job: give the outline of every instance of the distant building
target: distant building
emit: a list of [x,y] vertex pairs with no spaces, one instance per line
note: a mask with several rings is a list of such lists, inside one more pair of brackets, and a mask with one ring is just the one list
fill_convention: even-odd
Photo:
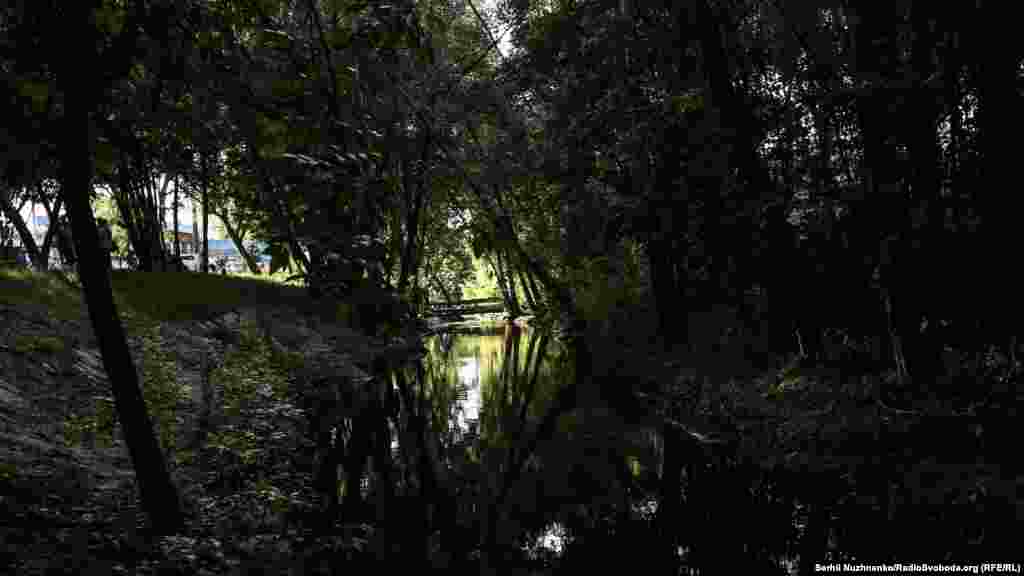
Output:
[[[218,262],[222,262],[230,272],[240,272],[248,270],[240,251],[231,239],[216,239],[210,238],[208,242],[208,256],[211,266],[215,268]],[[194,257],[186,260],[186,266],[192,269],[197,269],[199,264],[198,259],[199,254],[193,251],[193,236],[191,230],[181,227],[178,233],[181,244],[182,256],[192,255]],[[259,264],[261,269],[266,273],[269,269],[270,258],[260,253],[264,245],[257,242],[252,254]],[[167,231],[169,235],[173,235],[171,231]]]
[[[191,224],[185,225],[179,223],[177,237],[180,244],[181,255],[191,255],[196,253],[193,232]],[[173,253],[174,247],[174,242],[175,234],[173,230],[169,228],[165,228],[164,233],[164,238],[167,244],[168,249]]]
[[[190,231],[178,230],[177,237],[181,247],[181,254],[191,254],[194,250],[193,233]],[[172,231],[167,231],[170,238],[172,250],[173,250],[173,245],[174,237]]]

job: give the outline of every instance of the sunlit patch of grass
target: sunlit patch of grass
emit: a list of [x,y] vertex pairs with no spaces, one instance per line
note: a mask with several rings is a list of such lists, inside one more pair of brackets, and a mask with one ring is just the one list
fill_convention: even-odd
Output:
[[[111,273],[115,302],[130,331],[134,333],[133,324],[167,321],[204,320],[236,309],[262,306],[289,307],[308,314],[323,316],[335,321],[346,316],[333,303],[327,304],[310,299],[305,288],[294,283],[284,283],[282,273],[274,276],[228,276],[196,273],[158,272],[147,273],[117,270]],[[0,304],[23,307],[34,305],[45,309],[48,314],[59,320],[79,320],[85,311],[85,303],[81,290],[68,285],[55,272],[42,273],[27,269],[0,267]]]
[[115,271],[112,276],[114,289],[122,302],[150,319],[160,321],[179,321],[207,319],[239,308],[269,306],[289,306],[301,310],[313,309],[313,305],[304,289],[296,286],[288,286],[256,277],[250,278],[201,274],[197,273]]
[[229,277],[241,278],[257,280],[285,285],[296,286],[301,287],[303,284],[301,279],[294,279],[288,280],[295,274],[285,271],[278,271],[271,275],[267,274],[256,275],[249,272],[244,272],[229,274]]
[[54,317],[60,320],[75,320],[81,316],[83,301],[79,291],[67,285],[54,273],[41,273],[29,269],[11,268],[0,268],[0,303],[14,306],[33,305],[42,306]]

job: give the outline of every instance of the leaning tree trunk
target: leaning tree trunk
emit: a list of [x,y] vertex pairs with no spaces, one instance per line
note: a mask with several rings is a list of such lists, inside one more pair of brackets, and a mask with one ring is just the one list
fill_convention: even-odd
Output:
[[488,257],[487,260],[490,265],[502,294],[502,298],[506,306],[508,305],[509,299],[507,287],[505,285],[505,279],[501,271],[500,264],[499,266],[497,256],[496,254],[492,257]]
[[431,281],[441,294],[445,301],[450,304],[455,301],[452,295],[444,285],[440,278],[436,274],[433,269],[428,269],[427,274]]
[[163,194],[153,188],[151,179],[147,174],[152,170],[146,161],[145,152],[139,140],[130,136],[121,139],[120,144],[123,148],[118,169],[118,185],[114,188],[116,204],[137,260],[138,269],[142,271],[164,270],[167,259],[162,236],[158,197]]
[[510,297],[511,303],[510,313],[511,317],[516,318],[522,315],[521,308],[516,291],[515,280],[515,274],[513,266],[507,255],[503,260],[503,266]]
[[195,198],[190,198],[189,202],[191,211],[192,230],[191,249],[193,255],[198,257],[199,251],[199,233],[198,212],[196,206]]
[[208,219],[209,209],[209,199],[208,190],[209,186],[208,177],[208,158],[205,151],[201,152],[202,172],[201,208],[202,212],[202,242],[200,260],[201,273],[206,274],[209,272],[209,250],[208,235],[209,223]]
[[[546,306],[544,295],[537,284],[536,278],[528,266],[524,271],[524,274],[530,286],[530,290],[534,296],[534,302],[540,307]],[[528,263],[526,263],[527,267]]]
[[[38,270],[43,271],[49,269],[49,257],[51,248],[58,232],[57,217],[62,208],[62,201],[58,195],[51,209],[45,201],[42,203],[47,213],[49,225],[42,244],[39,248],[40,261],[34,263]],[[40,187],[40,195],[42,195],[41,185]]]
[[[80,81],[80,57],[77,53],[73,65],[69,59],[58,77],[64,96],[65,107],[62,136],[59,142],[59,175],[62,196],[68,207],[78,258],[78,268],[93,329],[98,341],[104,367],[110,380],[118,416],[135,469],[143,505],[157,534],[179,533],[185,525],[178,493],[171,479],[140,389],[140,383],[129,349],[124,329],[118,317],[112,294],[110,278],[102,261],[98,232],[89,203],[92,185],[92,145],[95,137],[90,132],[90,116],[95,108],[95,102],[101,95],[95,86]],[[87,47],[96,45],[94,34],[84,33],[76,45]],[[87,10],[80,15],[86,30],[90,30]]]
[[180,177],[176,174],[174,185],[173,210],[173,217],[174,238],[173,242],[174,256],[180,259],[181,253],[179,226],[179,191]]
[[252,274],[256,275],[260,275],[261,271],[258,263],[252,254],[244,245],[245,231],[231,225],[226,211],[215,212],[214,215],[218,216],[221,220],[229,237],[237,247],[241,256]]
[[30,259],[38,269],[46,269],[41,267],[42,256],[28,227],[21,216],[18,209],[13,204],[10,200],[9,191],[0,185],[0,210],[14,226],[21,240],[23,246]]
[[503,294],[504,301],[509,313],[512,317],[516,317],[520,316],[518,302],[516,298],[514,284],[510,282],[511,278],[506,263],[503,259],[500,250],[494,254],[494,262],[495,274]]
[[519,269],[517,273],[518,278],[528,305],[531,312],[536,312],[538,308],[537,304],[537,300],[528,283],[526,277],[526,271]]

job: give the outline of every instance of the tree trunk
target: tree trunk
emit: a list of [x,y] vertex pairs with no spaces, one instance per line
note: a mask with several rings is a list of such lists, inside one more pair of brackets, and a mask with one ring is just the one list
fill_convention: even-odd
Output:
[[208,232],[209,226],[208,215],[209,211],[208,178],[208,157],[205,151],[201,152],[202,172],[202,195],[201,199],[202,221],[202,243],[200,260],[201,272],[205,274],[209,273],[209,253]]
[[59,214],[62,208],[62,199],[58,196],[54,202],[52,209],[43,201],[44,208],[47,212],[49,223],[47,231],[44,237],[43,243],[40,249],[40,262],[36,263],[37,269],[41,271],[47,270],[49,266],[49,256],[53,241],[57,237],[58,227],[56,224]]
[[419,226],[419,218],[421,201],[421,194],[416,194],[415,198],[409,188],[417,186],[412,177],[408,173],[409,167],[405,166],[403,170],[404,180],[403,188],[406,192],[405,197],[407,206],[406,215],[406,233],[400,267],[400,273],[397,288],[399,294],[408,297],[407,291],[410,279],[415,275],[417,245]]
[[243,243],[245,235],[244,232],[236,228],[231,225],[226,211],[221,211],[213,213],[221,219],[229,237],[237,247],[250,272],[255,275],[260,275],[261,271],[258,263]]
[[526,277],[527,275],[525,271],[519,269],[518,274],[519,282],[522,287],[524,295],[531,311],[535,313],[538,309],[537,300],[528,283]]
[[[903,261],[895,264],[900,275],[899,290],[894,296],[898,326],[909,373],[916,391],[929,398],[934,392],[942,348],[935,335],[936,321],[927,322],[932,315],[934,286],[939,284],[939,278],[932,279],[940,258],[948,258],[940,248],[942,230],[942,211],[940,206],[939,147],[934,123],[938,113],[933,93],[928,88],[918,87],[916,101],[909,119],[908,133],[911,187],[907,213],[903,216],[907,223],[908,237],[903,243]],[[931,18],[928,12],[915,4],[912,15],[914,34],[912,61],[915,74],[922,81],[932,75],[934,42],[930,29]]]
[[441,281],[432,270],[429,270],[429,275],[434,284],[438,289],[447,303],[451,303],[455,301],[452,296],[444,285]]
[[158,257],[157,265],[161,270],[166,271],[172,270],[170,263],[169,251],[173,250],[173,247],[169,245],[165,234],[166,218],[166,201],[168,194],[168,189],[172,181],[172,174],[164,174],[162,183],[157,194],[159,204],[158,217],[156,222],[154,222],[156,228],[152,235],[157,245],[156,253]]
[[313,431],[316,441],[316,451],[313,487],[321,497],[321,512],[325,514],[329,523],[336,517],[338,505],[338,467],[345,461],[344,432],[344,423],[339,415],[342,409],[339,383],[330,379],[316,382],[316,387],[310,395]]
[[509,314],[511,318],[517,318],[521,316],[522,312],[515,286],[516,281],[514,269],[510,259],[507,257],[504,258],[504,270],[507,278],[506,283],[508,287],[511,300],[511,306]]
[[[892,192],[900,193],[896,178],[889,167],[897,164],[885,137],[889,126],[888,103],[870,93],[857,99],[856,108],[863,152],[861,179],[863,183],[864,195],[860,209],[861,213],[877,215],[863,221],[873,225],[871,229],[864,231],[865,243],[876,246],[872,258],[878,265],[878,307],[887,324],[888,357],[901,380],[906,371],[902,350],[902,343],[893,318],[893,299],[889,287],[892,281],[889,259],[890,248],[887,238],[896,228],[891,215],[896,211],[893,206],[898,200]],[[879,33],[879,23],[866,4],[863,10],[858,7],[858,23],[854,31],[857,60],[862,62],[895,61],[895,56],[875,41]],[[869,82],[865,77],[859,82]]]
[[10,199],[9,191],[4,187],[0,185],[0,208],[5,216],[14,226],[19,235],[24,249],[38,270],[46,268],[40,268],[42,257],[29,228],[22,217],[19,210],[14,207]]
[[179,191],[180,177],[175,175],[173,204],[174,252],[175,257],[180,258],[181,254],[181,250],[179,230],[179,217],[178,212],[180,207],[179,202]]
[[543,295],[540,290],[538,286],[534,275],[528,267],[524,272],[524,273],[529,283],[532,294],[533,293],[535,302],[542,305],[544,304]]
[[510,304],[509,312],[512,317],[518,317],[520,314],[520,308],[518,298],[515,287],[515,282],[511,267],[511,264],[507,256],[503,255],[500,258],[500,264],[506,279],[505,283],[509,292]]
[[[168,174],[163,174],[163,184],[157,196],[157,210],[159,223],[158,228],[159,236],[162,244],[166,247],[165,240],[164,227],[166,224],[166,204],[167,188],[171,180],[171,176]],[[154,180],[154,189],[156,188]]]
[[146,160],[146,153],[138,139],[130,136],[118,140],[121,151],[117,177],[118,182],[114,190],[116,204],[124,226],[128,232],[129,240],[137,258],[139,270],[143,271],[162,270],[166,261],[166,253],[162,236],[162,229],[158,199],[162,193],[152,187],[152,178],[147,175],[151,168]]
[[[143,506],[158,534],[181,533],[184,523],[178,492],[172,481],[142,395],[138,376],[129,349],[124,329],[119,319],[112,295],[110,278],[102,261],[98,234],[89,203],[92,186],[92,147],[94,138],[90,131],[90,117],[95,107],[96,88],[80,81],[80,60],[69,61],[59,77],[65,100],[64,127],[59,149],[61,194],[68,208],[78,257],[78,267],[91,322],[98,342],[104,366],[110,381],[118,415],[135,469]],[[94,33],[89,33],[77,43],[81,46],[94,46]],[[86,29],[90,29],[87,18],[82,17]]]
[[[288,268],[291,272],[291,261],[298,265],[300,274],[310,274],[313,268],[309,259],[303,251],[297,235],[296,228],[286,204],[276,199],[274,181],[256,147],[248,147],[250,160],[255,167],[259,177],[261,197],[268,206],[278,232],[286,236],[291,257]],[[254,139],[256,134],[250,134]]]
[[506,278],[501,263],[500,253],[496,252],[489,261],[502,294],[502,297],[507,308],[511,309],[511,297],[506,282]]
[[192,254],[197,257],[200,251],[199,246],[199,239],[200,241],[199,230],[198,213],[194,199],[190,199],[191,212],[192,216]]

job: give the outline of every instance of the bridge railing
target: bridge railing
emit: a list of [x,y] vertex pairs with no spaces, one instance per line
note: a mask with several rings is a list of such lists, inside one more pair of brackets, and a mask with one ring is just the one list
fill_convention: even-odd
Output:
[[447,303],[449,302],[429,302],[427,306],[451,306],[468,305],[482,303],[503,303],[503,299],[499,297],[494,297],[490,298],[468,299]]
[[502,304],[505,302],[500,298],[485,298],[483,299],[477,299],[463,300],[449,303],[447,302],[436,302],[428,303],[428,308],[459,308],[470,307],[478,305],[498,304]]
[[449,313],[458,313],[487,312],[495,311],[499,312],[504,310],[504,301],[500,298],[482,298],[476,299],[464,300],[450,303],[446,302],[442,302],[428,303],[427,309],[432,313],[440,314]]

